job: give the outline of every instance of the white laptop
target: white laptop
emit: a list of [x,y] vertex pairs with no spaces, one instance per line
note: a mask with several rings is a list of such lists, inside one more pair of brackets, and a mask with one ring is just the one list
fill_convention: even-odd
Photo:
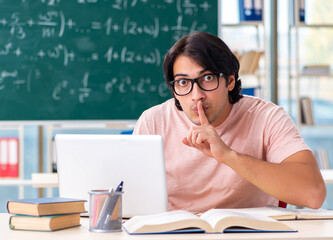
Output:
[[93,134],[56,134],[55,139],[56,153],[59,182],[59,193],[60,197],[84,199],[88,201],[86,205],[86,210],[89,211],[89,196],[88,192],[91,190],[97,190],[115,188],[122,181],[124,182],[123,191],[123,217],[131,217],[137,215],[144,215],[157,213],[167,211],[167,197],[166,178],[164,160],[164,150],[162,137],[157,135],[127,135]]

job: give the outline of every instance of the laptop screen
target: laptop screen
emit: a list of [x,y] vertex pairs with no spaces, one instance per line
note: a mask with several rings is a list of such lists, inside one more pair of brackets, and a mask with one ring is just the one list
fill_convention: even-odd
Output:
[[89,212],[89,196],[88,192],[91,190],[109,190],[111,187],[115,189],[120,182],[124,182],[122,202],[122,207],[123,217],[131,217],[137,215],[144,215],[167,211],[167,194],[164,158],[164,150],[162,137],[157,135],[133,135],[87,134],[57,134],[55,137],[56,155],[59,183],[59,193],[60,197],[76,198],[87,200],[86,210]]

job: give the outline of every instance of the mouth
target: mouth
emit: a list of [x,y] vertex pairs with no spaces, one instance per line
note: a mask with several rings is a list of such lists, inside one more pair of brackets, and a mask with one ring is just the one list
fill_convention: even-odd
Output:
[[[192,108],[193,111],[198,115],[199,115],[198,110],[198,109],[196,106]],[[204,113],[206,114],[208,109],[208,106],[203,106]]]

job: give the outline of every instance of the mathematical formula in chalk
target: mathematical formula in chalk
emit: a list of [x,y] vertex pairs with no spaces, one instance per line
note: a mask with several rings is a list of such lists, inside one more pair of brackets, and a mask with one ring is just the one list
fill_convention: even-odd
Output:
[[[44,114],[60,116],[67,116],[73,113],[73,118],[94,118],[94,114],[99,118],[104,117],[100,112],[104,105],[118,107],[117,101],[122,101],[122,107],[126,113],[123,117],[133,117],[146,108],[164,101],[172,95],[163,78],[163,60],[168,49],[183,36],[195,31],[206,31],[216,34],[218,26],[217,15],[217,1],[205,0],[72,0],[1,0],[0,6],[0,107],[8,107],[1,104],[5,100],[18,112],[13,112],[14,118],[25,111],[27,104],[35,110],[25,114],[36,114],[36,119]],[[90,110],[97,112],[80,111],[84,107],[95,102],[97,107]]]

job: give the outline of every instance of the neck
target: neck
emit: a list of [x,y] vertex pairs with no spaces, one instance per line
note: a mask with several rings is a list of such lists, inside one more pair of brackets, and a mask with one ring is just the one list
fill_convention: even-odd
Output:
[[223,123],[228,117],[232,109],[233,105],[234,104],[232,104],[228,101],[225,107],[223,112],[220,117],[210,124],[214,127],[216,127]]

